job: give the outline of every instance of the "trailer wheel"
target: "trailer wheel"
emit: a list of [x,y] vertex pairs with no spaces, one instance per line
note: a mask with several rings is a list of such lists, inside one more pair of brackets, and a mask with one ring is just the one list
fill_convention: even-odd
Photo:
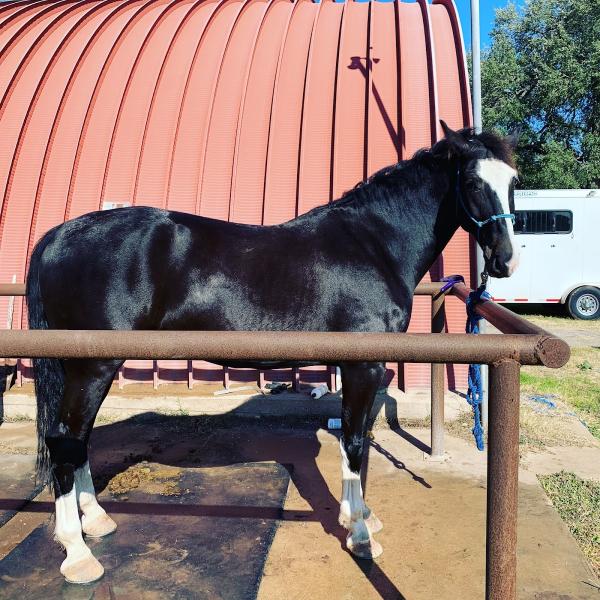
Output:
[[584,320],[592,320],[600,318],[600,289],[593,287],[582,287],[573,291],[569,297],[567,304],[568,311],[573,318]]

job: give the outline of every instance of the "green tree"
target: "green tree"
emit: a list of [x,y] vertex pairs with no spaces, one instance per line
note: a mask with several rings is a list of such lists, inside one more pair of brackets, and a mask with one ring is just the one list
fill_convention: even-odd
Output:
[[484,126],[506,131],[521,126],[522,130],[518,151],[521,186],[527,188],[598,188],[600,184],[600,0],[529,0],[519,8],[513,3],[497,11],[490,46],[482,55],[482,94]]

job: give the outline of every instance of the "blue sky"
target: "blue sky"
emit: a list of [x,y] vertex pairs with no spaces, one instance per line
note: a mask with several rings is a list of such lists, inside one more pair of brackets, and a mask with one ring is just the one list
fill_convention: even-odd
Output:
[[[496,9],[504,7],[508,4],[508,0],[480,0],[480,12],[481,42],[482,48],[489,44],[489,33],[492,28]],[[470,22],[470,0],[455,0],[456,5],[459,12],[467,51],[470,47],[471,39]]]
[[[483,48],[489,44],[489,33],[492,28],[496,9],[506,6],[509,0],[480,0],[481,43]],[[460,16],[466,48],[470,49],[471,36],[470,25],[470,0],[455,0]],[[0,3],[7,1],[12,0],[0,0]]]

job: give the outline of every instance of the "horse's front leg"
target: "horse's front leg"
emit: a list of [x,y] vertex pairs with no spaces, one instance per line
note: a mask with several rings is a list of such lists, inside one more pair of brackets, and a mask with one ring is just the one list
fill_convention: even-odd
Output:
[[341,366],[343,391],[342,414],[342,435],[340,442],[342,461],[342,495],[339,519],[340,524],[349,530],[346,547],[355,555],[361,558],[375,558],[382,553],[382,546],[374,540],[373,534],[382,528],[381,523],[364,503],[360,474],[367,430],[368,419],[376,393],[382,381],[385,370],[383,363],[346,363]]

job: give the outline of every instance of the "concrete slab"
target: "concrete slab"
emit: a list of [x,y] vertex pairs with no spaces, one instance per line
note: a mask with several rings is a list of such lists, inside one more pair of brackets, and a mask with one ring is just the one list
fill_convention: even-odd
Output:
[[[216,396],[211,393],[200,394],[181,385],[165,385],[150,394],[147,388],[140,391],[138,385],[136,391],[129,391],[127,387],[121,391],[113,389],[103,403],[99,413],[99,419],[121,419],[149,412],[157,412],[168,415],[226,415],[310,418],[321,417],[325,423],[329,417],[339,418],[341,410],[341,398],[339,394],[328,394],[317,400],[313,400],[308,393],[282,393],[273,395],[247,391]],[[386,393],[378,393],[373,411],[373,417],[384,421],[395,422],[398,418],[409,419],[425,419],[430,413],[430,393],[426,390],[415,390],[405,393],[398,389],[389,388]],[[35,399],[32,386],[28,384],[22,388],[14,387],[4,395],[4,414],[10,418],[22,417],[35,418]],[[463,396],[447,391],[445,399],[446,418],[452,419],[467,406]]]
[[36,485],[34,476],[36,439],[32,422],[2,423],[0,439],[0,527],[12,518],[25,504],[39,493],[40,487]]
[[[182,469],[199,469],[227,467],[246,462],[271,462],[293,466],[290,490],[281,517],[281,522],[268,557],[258,594],[258,600],[347,599],[394,598],[468,600],[483,597],[485,549],[485,488],[486,456],[468,442],[447,436],[446,445],[450,460],[442,464],[424,460],[429,434],[424,428],[406,431],[378,430],[370,446],[366,483],[367,502],[384,523],[384,530],[376,536],[384,549],[383,557],[373,562],[353,559],[344,549],[345,531],[337,524],[338,500],[341,490],[339,449],[337,435],[307,427],[284,428],[262,423],[225,421],[220,417],[187,417],[147,415],[96,427],[92,439],[92,465],[98,488],[104,490],[111,479],[144,460]],[[520,600],[581,600],[591,598],[595,590],[584,582],[596,581],[576,544],[538,484],[531,463],[520,473],[518,590]],[[131,500],[124,502],[111,501],[105,506],[118,521]],[[32,502],[18,516],[30,511],[52,510],[52,503]],[[599,449],[593,447],[584,458],[598,464]],[[225,520],[225,516],[210,512],[211,523]],[[207,553],[218,549],[218,544],[209,540],[206,545]],[[7,529],[15,518],[0,530],[0,548]],[[141,545],[135,541],[131,552],[144,552]],[[22,528],[22,540],[33,529]]]
[[0,502],[0,527],[13,517],[25,504],[39,493],[40,487],[36,485],[34,479],[35,457],[30,455],[12,454],[2,454],[0,458],[0,488],[2,495]]

